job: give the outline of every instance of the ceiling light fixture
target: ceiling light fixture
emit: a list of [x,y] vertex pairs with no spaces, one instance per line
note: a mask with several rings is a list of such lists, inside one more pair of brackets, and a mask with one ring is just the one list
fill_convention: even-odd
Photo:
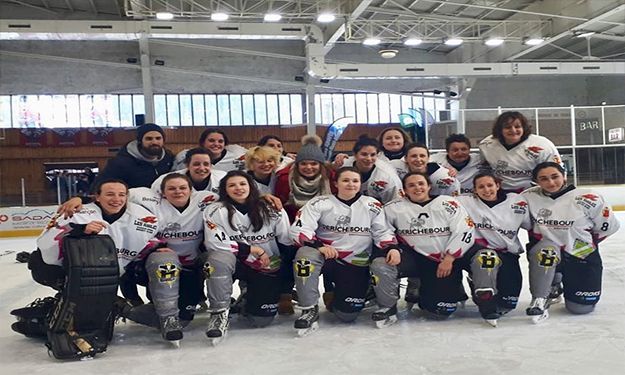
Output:
[[597,32],[592,31],[578,30],[573,32],[574,36],[578,37],[579,38],[587,38],[595,34]]
[[280,21],[282,17],[280,14],[276,13],[268,13],[264,15],[264,21],[267,22],[276,22]]
[[422,43],[422,39],[418,38],[409,38],[404,41],[404,45],[409,46],[416,46],[421,44]]
[[383,49],[385,50],[381,50],[378,52],[380,56],[381,57],[385,59],[390,59],[396,57],[399,51],[395,49]]
[[444,44],[450,46],[458,46],[462,44],[463,42],[463,40],[459,38],[449,38],[444,40]]
[[328,23],[333,22],[336,18],[334,14],[330,13],[322,13],[318,15],[317,20],[318,22],[323,23]]
[[500,38],[489,38],[484,42],[486,46],[494,47],[501,46],[504,42],[504,40]]
[[527,45],[534,46],[542,44],[544,42],[544,38],[528,38],[524,40],[524,44]]
[[211,13],[211,20],[214,21],[225,21],[229,19],[229,15],[225,13],[221,12]]
[[381,43],[381,40],[378,38],[365,38],[362,43],[363,45],[372,46],[377,45]]
[[174,14],[170,12],[157,12],[155,15],[157,20],[171,20],[174,18]]

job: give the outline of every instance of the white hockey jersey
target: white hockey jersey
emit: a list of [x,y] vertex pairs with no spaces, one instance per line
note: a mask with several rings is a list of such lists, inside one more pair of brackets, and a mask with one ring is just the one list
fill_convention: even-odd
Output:
[[199,254],[199,247],[202,243],[204,238],[204,225],[202,214],[205,208],[218,200],[218,195],[208,191],[196,192],[192,193],[189,205],[181,212],[169,202],[158,194],[147,188],[134,188],[129,190],[129,201],[142,206],[158,217],[160,224],[160,228],[156,237],[162,242],[167,243],[168,247],[176,252],[182,265],[192,265]]
[[268,184],[265,184],[256,180],[251,172],[248,172],[252,177],[259,192],[260,196],[267,194],[274,194],[276,182],[277,178],[275,170],[271,175]]
[[474,223],[456,199],[449,196],[438,196],[424,206],[412,202],[407,198],[402,198],[392,201],[383,207],[386,214],[388,225],[394,229],[398,240],[406,244],[419,253],[439,263],[447,253],[457,258],[461,257],[474,243]]
[[[402,190],[402,184],[393,167],[389,164],[380,160],[376,160],[375,167],[369,179],[361,182],[361,187],[360,192],[364,195],[372,197],[384,203],[390,202],[390,201],[399,197]],[[353,160],[346,159],[344,166],[353,166]]]
[[[125,268],[130,262],[143,256],[159,242],[155,237],[160,228],[160,224],[156,216],[144,208],[132,203],[128,203],[124,214],[112,224],[108,224],[99,234],[110,236],[116,245],[120,271],[120,275],[125,272]],[[47,227],[37,239],[37,246],[41,251],[43,261],[47,264],[54,265],[62,265],[63,253],[61,246],[61,238],[72,230],[71,224],[87,224],[93,221],[99,221],[104,222],[101,209],[94,203],[84,205],[82,209],[74,214],[71,218],[65,219],[57,215],[48,223]]]
[[[489,170],[480,153],[471,153],[468,164],[462,169],[457,171],[455,178],[460,183],[460,195],[470,195],[473,191],[473,180],[474,176],[481,172]],[[447,152],[440,153],[431,155],[430,160],[448,169],[452,167],[447,157]],[[450,195],[443,193],[441,194]]]
[[[449,170],[446,168],[435,163],[428,163],[428,170],[433,167],[434,168],[439,167],[434,171],[428,175],[431,185],[430,195],[440,195],[457,196],[460,192],[460,183],[456,178],[449,175]],[[409,173],[409,169],[404,159],[393,160],[399,175],[400,181],[407,174]]]
[[529,203],[532,225],[531,236],[537,240],[546,239],[559,245],[563,251],[580,258],[584,258],[594,251],[598,242],[617,231],[620,225],[610,207],[604,200],[602,196],[587,189],[580,189],[572,187],[567,188],[567,191],[555,198],[545,195],[539,186],[525,190],[522,194]]
[[498,140],[491,135],[481,141],[478,146],[483,157],[490,166],[494,174],[502,180],[502,188],[506,190],[519,192],[531,186],[531,176],[533,168],[541,162],[551,161],[561,164],[561,158],[559,153],[554,144],[548,139],[544,137],[531,134],[527,139],[508,151]]
[[[207,186],[204,190],[209,191],[213,193],[218,194],[219,190],[219,186],[221,179],[226,176],[226,172],[212,168],[209,178],[209,182]],[[180,170],[172,172],[159,176],[154,182],[151,187],[152,190],[157,193],[161,194],[161,184],[163,179],[168,175],[172,173],[177,173],[187,175],[188,170],[189,169],[185,168]],[[193,187],[192,188],[193,191],[197,191]]]
[[262,248],[270,258],[270,264],[268,268],[261,268],[260,260],[249,254],[243,261],[252,268],[265,272],[276,272],[280,267],[281,260],[279,248],[277,242],[290,247],[293,243],[289,235],[289,219],[284,209],[277,211],[270,209],[270,222],[265,224],[259,231],[254,232],[248,215],[235,210],[232,222],[235,228],[231,227],[228,217],[228,208],[219,202],[203,212],[205,226],[204,245],[208,251],[229,251],[238,255],[240,244],[245,244],[249,246],[256,246]]
[[474,195],[459,196],[457,199],[465,209],[474,223],[475,244],[499,251],[517,254],[523,253],[524,249],[518,237],[518,232],[520,228],[531,230],[531,223],[528,204],[524,197],[515,193],[508,193],[503,201],[491,207],[486,204],[478,197]]
[[[218,162],[213,164],[213,169],[221,170],[227,172],[231,170],[243,170],[245,165],[245,154],[248,150],[238,145],[225,145],[226,152],[225,156]],[[184,162],[188,149],[185,149],[177,154],[171,171],[175,171],[186,168]]]
[[300,247],[309,242],[319,242],[333,247],[339,252],[339,258],[349,263],[359,266],[368,266],[373,243],[380,248],[384,248],[392,244],[397,244],[391,229],[387,226],[382,204],[376,199],[366,196],[361,196],[349,206],[333,195],[314,197],[298,212],[290,229],[291,237]]

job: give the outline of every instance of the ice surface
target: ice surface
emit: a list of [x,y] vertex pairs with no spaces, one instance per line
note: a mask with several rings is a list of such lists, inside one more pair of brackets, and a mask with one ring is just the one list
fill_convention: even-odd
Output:
[[[322,311],[319,330],[306,338],[297,338],[293,325],[294,317],[280,317],[267,329],[252,329],[236,319],[232,320],[229,337],[217,347],[210,346],[203,332],[207,316],[202,314],[187,328],[179,350],[164,343],[156,330],[130,323],[116,325],[114,340],[107,353],[89,361],[61,362],[49,357],[42,342],[17,335],[9,327],[14,318],[8,314],[11,309],[24,306],[37,297],[52,295],[51,290],[32,281],[26,265],[15,262],[15,252],[34,249],[34,238],[0,240],[0,275],[5,275],[0,290],[0,361],[3,374],[220,374],[372,374],[389,375],[397,373],[412,374],[577,374],[592,375],[625,373],[625,213],[618,213],[622,226],[620,231],[602,244],[601,251],[604,263],[603,295],[594,313],[584,316],[574,316],[565,311],[563,305],[552,306],[550,319],[541,325],[533,325],[524,311],[530,300],[526,282],[520,300],[519,308],[500,319],[498,328],[492,328],[480,319],[476,306],[469,302],[464,310],[460,310],[449,321],[428,321],[413,313],[386,329],[376,329],[370,318],[371,310],[364,312],[354,324],[347,325],[337,322],[328,312]],[[526,264],[523,259],[522,267],[526,274]]]

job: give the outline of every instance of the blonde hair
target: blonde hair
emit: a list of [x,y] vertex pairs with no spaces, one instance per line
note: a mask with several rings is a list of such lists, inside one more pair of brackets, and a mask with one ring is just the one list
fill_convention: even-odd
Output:
[[245,155],[245,166],[247,170],[252,170],[252,162],[254,159],[259,160],[273,159],[277,166],[280,162],[281,157],[280,153],[276,150],[270,147],[266,146],[256,146],[249,149]]

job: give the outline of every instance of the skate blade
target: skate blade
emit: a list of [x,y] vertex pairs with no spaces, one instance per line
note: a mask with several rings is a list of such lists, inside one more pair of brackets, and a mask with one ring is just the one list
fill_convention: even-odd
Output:
[[218,345],[224,341],[225,340],[225,336],[221,336],[219,337],[210,337],[209,339],[210,345],[214,347]]
[[532,316],[532,320],[533,324],[539,324],[545,321],[549,318],[549,315],[548,310],[546,310],[542,313],[544,314]]
[[491,326],[491,327],[496,328],[497,328],[498,324],[498,320],[496,319],[485,319],[485,322]]
[[375,324],[378,329],[381,329],[389,327],[394,324],[398,321],[398,319],[396,315],[393,315],[384,320],[376,321],[375,320]]
[[560,296],[553,298],[548,299],[547,304],[549,306],[550,306],[561,303],[563,300],[563,298],[561,294]]
[[180,340],[170,340],[172,341],[167,341],[170,343],[171,347],[175,349],[179,349],[180,347]]
[[301,329],[297,329],[297,333],[298,337],[305,337],[318,330],[319,327],[318,322],[313,322],[311,326],[312,327]]

